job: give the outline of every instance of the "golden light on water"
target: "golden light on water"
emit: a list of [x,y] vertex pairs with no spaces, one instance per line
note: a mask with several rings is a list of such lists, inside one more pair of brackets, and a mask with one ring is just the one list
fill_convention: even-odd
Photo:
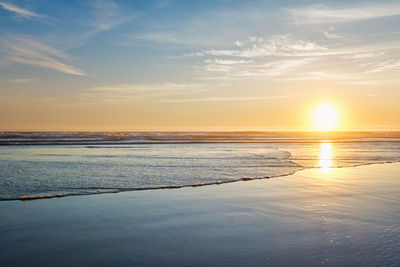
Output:
[[321,143],[320,146],[319,158],[318,167],[320,167],[321,168],[323,172],[328,172],[329,170],[333,165],[333,153],[332,144],[330,143]]
[[315,129],[319,131],[328,131],[337,130],[338,126],[339,114],[338,110],[335,106],[331,104],[326,103],[320,105],[315,109],[314,114],[314,119]]

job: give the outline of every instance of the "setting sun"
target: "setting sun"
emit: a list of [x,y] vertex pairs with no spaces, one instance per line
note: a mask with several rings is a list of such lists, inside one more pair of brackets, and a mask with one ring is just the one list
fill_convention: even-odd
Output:
[[339,114],[338,110],[334,105],[330,104],[321,104],[315,109],[314,114],[314,119],[315,129],[321,131],[327,131],[336,130],[338,127]]

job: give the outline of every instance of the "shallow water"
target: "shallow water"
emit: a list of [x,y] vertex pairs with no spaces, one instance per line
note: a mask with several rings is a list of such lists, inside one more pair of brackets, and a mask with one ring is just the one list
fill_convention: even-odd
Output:
[[[2,140],[29,139],[35,145],[0,145],[0,200],[17,199],[24,195],[32,196],[51,195],[76,195],[155,188],[172,185],[187,186],[198,184],[207,184],[237,181],[244,177],[259,178],[268,178],[287,175],[302,169],[315,167],[325,169],[374,163],[395,162],[400,160],[400,143],[395,134],[377,135],[366,134],[362,136],[353,134],[345,137],[326,140],[312,136],[288,136],[284,134],[271,136],[256,134],[236,135],[232,136],[208,134],[206,140],[192,134],[164,134],[157,137],[163,141],[156,143],[147,143],[121,144],[119,140],[113,140],[112,144],[104,145],[96,144],[105,139],[104,135],[81,135],[64,134],[64,139],[74,140],[68,145],[57,144],[61,134],[25,134],[17,138],[13,135],[3,133]],[[75,144],[81,136],[85,141],[97,139],[93,144]],[[38,145],[36,139],[44,140],[52,145]],[[245,143],[236,143],[237,140],[246,141]],[[182,139],[189,142],[175,142]],[[283,138],[291,142],[281,142]]]
[[0,201],[1,218],[0,223],[0,266],[265,266],[399,266],[400,260],[400,163],[333,169],[306,169],[293,175],[272,179],[177,190],[157,190],[65,198],[42,201]]

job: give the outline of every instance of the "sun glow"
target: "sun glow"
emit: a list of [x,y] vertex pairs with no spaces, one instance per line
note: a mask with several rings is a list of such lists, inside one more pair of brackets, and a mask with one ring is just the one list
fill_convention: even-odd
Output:
[[315,129],[319,131],[328,131],[337,130],[338,126],[339,113],[337,108],[331,104],[321,104],[315,109],[314,114],[314,119]]

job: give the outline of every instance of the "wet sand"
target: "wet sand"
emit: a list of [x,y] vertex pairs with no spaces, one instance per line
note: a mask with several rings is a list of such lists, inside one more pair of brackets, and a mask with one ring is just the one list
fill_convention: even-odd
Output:
[[400,260],[400,163],[333,169],[308,169],[289,176],[227,184],[166,190],[140,191],[26,201],[0,201],[0,266],[26,265],[31,266],[111,266],[149,265],[154,266],[258,266],[262,265],[277,266],[313,266],[320,265],[343,266],[349,265],[366,266],[399,266]]

